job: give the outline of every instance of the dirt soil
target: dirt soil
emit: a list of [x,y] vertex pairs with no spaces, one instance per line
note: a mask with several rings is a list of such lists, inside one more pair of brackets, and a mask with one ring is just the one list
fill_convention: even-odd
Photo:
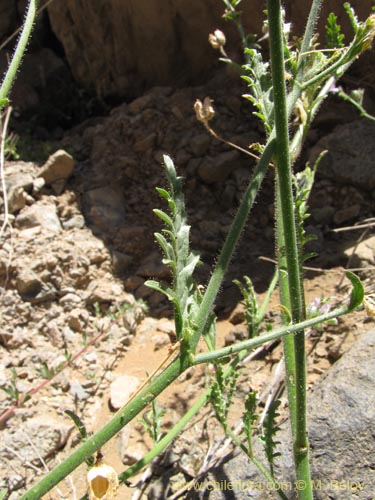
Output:
[[[50,148],[68,150],[75,159],[74,173],[61,185],[48,180],[38,188],[39,164],[19,164],[31,178],[32,188],[23,187],[26,203],[11,214],[12,231],[7,231],[1,250],[0,385],[7,390],[0,393],[1,427],[5,445],[0,450],[1,469],[5,472],[0,485],[10,489],[12,500],[79,445],[78,434],[63,410],[69,409],[78,414],[91,434],[102,427],[116,412],[115,398],[126,399],[128,379],[118,378],[127,375],[141,384],[171,352],[174,342],[171,308],[161,295],[147,289],[143,283],[149,277],[169,279],[151,233],[161,228],[151,209],[162,205],[154,193],[155,186],[165,186],[160,162],[161,152],[171,153],[185,182],[192,246],[199,251],[203,263],[196,275],[200,284],[206,282],[249,174],[248,160],[211,138],[195,118],[191,108],[196,97],[213,96],[218,110],[217,130],[228,139],[246,145],[262,139],[261,131],[251,115],[250,105],[239,97],[244,89],[225,73],[203,87],[181,89],[155,88],[137,100],[114,109],[108,117],[98,117],[78,126]],[[310,199],[312,216],[308,228],[318,236],[312,247],[319,255],[307,263],[305,288],[308,305],[326,297],[333,308],[348,298],[349,288],[343,269],[354,265],[350,257],[362,232],[331,232],[337,226],[352,225],[373,216],[373,196],[351,185],[338,185],[322,176],[317,181]],[[121,485],[117,498],[183,498],[191,483],[231,449],[210,407],[204,407],[153,466],[131,478],[129,486]],[[244,309],[238,289],[231,281],[249,275],[261,302],[273,273],[273,171],[269,173],[216,304],[218,345],[226,345],[247,337]],[[363,310],[311,332],[308,338],[308,386],[312,386],[373,323]],[[229,418],[234,426],[243,413],[243,400],[249,390],[256,390],[260,396],[259,413],[273,389],[281,397],[286,416],[286,401],[277,372],[282,355],[281,345],[276,342],[263,349],[241,369]],[[170,429],[201,395],[213,373],[211,365],[188,370],[156,400],[166,411],[162,421],[162,433]],[[120,472],[140,459],[151,448],[151,440],[137,418],[102,449],[104,461]],[[310,148],[344,118],[349,122],[357,116],[347,108],[338,116],[336,100],[331,100],[318,118],[318,124],[309,135],[301,163],[308,157]],[[86,466],[81,466],[61,485],[43,498],[79,498],[86,493]],[[273,294],[265,319],[275,327],[280,321],[277,292]],[[35,207],[51,210],[48,222],[39,216]],[[361,270],[370,291],[373,270]],[[334,211],[325,217],[319,209],[329,205]],[[49,430],[60,429],[60,435],[46,439]],[[355,204],[359,207],[345,216],[344,209]],[[364,259],[355,267],[369,268]],[[114,388],[120,379],[120,396]],[[10,173],[14,164],[6,164]],[[215,444],[221,443],[212,455]]]

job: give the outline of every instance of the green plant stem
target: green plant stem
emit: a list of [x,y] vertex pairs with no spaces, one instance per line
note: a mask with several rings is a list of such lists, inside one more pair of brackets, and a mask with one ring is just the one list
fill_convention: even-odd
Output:
[[10,90],[15,79],[28,43],[35,20],[37,11],[38,0],[30,0],[23,28],[12,59],[9,66],[0,88],[0,103],[8,97]]
[[[20,500],[38,500],[55,486],[63,479],[98,450],[141,411],[159,394],[179,376],[187,367],[181,364],[181,359],[177,358],[161,373],[136,397],[116,414],[111,421],[90,438],[66,459],[21,497]],[[268,341],[311,326],[318,323],[347,313],[353,310],[361,304],[363,299],[363,288],[357,277],[354,282],[351,277],[354,288],[351,297],[349,306],[339,308],[327,314],[306,321],[299,325],[290,325],[274,332],[257,338],[248,340],[223,349],[194,356],[193,365],[200,364],[248,349],[257,347]]]
[[[20,500],[37,500],[55,486],[84,461],[99,449],[141,411],[159,394],[168,386],[187,368],[192,364],[188,356],[180,356],[169,365],[133,400],[116,414],[110,422],[97,432],[94,436],[84,443],[64,461],[48,474],[36,485],[23,495]],[[201,303],[196,323],[197,327],[189,343],[189,349],[194,351],[205,328],[224,276],[258,191],[266,173],[274,151],[274,139],[270,139],[256,168],[225,241],[222,251]]]
[[160,454],[178,435],[187,424],[209,400],[209,390],[207,390],[187,412],[183,415],[179,421],[155,446],[155,447],[140,460],[126,470],[126,471],[119,475],[120,482],[123,482],[135,474]]
[[340,307],[326,314],[309,319],[297,324],[292,324],[275,330],[269,333],[250,339],[245,340],[226,347],[203,353],[196,354],[192,356],[192,364],[196,365],[213,361],[223,357],[238,353],[243,350],[248,350],[257,348],[265,343],[279,339],[291,334],[296,333],[304,329],[309,328],[317,324],[342,315],[346,314],[353,309],[346,307]]
[[[277,216],[279,214],[281,214],[281,194],[278,179],[276,175],[275,182],[276,199],[275,201],[276,207],[276,226],[277,258],[279,274],[279,293],[281,304],[286,307],[289,312],[291,309],[288,281],[287,264],[285,254],[285,246],[284,233],[281,218]],[[283,338],[283,349],[285,364],[285,377],[288,382],[286,385],[288,395],[288,399],[292,438],[294,439],[296,435],[296,382],[294,342],[294,338],[290,335],[288,335]],[[284,312],[282,316],[284,325],[290,323],[290,317],[289,319]]]
[[[278,183],[280,194],[280,211],[281,225],[285,246],[289,293],[289,301],[293,323],[303,321],[305,314],[299,257],[292,185],[286,93],[284,55],[284,45],[281,4],[279,0],[267,0],[269,26],[271,69],[273,85],[275,123],[277,142],[277,167]],[[308,443],[306,429],[306,360],[304,331],[299,329],[294,338],[295,378],[295,391],[296,405],[295,410],[296,414],[291,417],[295,419],[294,454],[297,480],[305,481],[306,489],[299,494],[301,500],[312,500],[312,494],[308,455]],[[291,383],[287,379],[287,384]]]
[[254,457],[246,447],[234,433],[230,429],[226,429],[226,432],[232,440],[250,459],[261,473],[268,483],[273,485],[274,491],[276,491],[280,497],[284,500],[288,500],[287,496],[283,492],[279,484],[268,470],[261,462]]
[[150,383],[144,390],[124,407],[103,427],[60,464],[56,467],[27,492],[22,496],[20,500],[38,500],[55,486],[63,479],[97,451],[149,404],[188,367],[181,364],[180,358],[176,358],[171,364],[167,366],[163,372],[153,380]]
[[205,329],[209,317],[215,300],[230,262],[239,239],[244,228],[249,214],[266,173],[274,152],[274,137],[271,136],[257,165],[252,179],[242,199],[223,246],[216,265],[203,297],[197,317],[196,322],[196,328],[190,342],[190,349],[194,352],[200,338]]
[[372,121],[375,121],[375,117],[366,112],[362,105],[345,92],[341,90],[338,92],[338,96],[342,98],[344,100],[352,104],[359,112],[361,117],[367,118],[368,119]]

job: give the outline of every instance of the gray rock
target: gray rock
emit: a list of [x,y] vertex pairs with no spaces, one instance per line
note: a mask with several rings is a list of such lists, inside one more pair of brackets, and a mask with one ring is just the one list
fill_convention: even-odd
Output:
[[339,210],[337,210],[334,216],[334,222],[337,224],[341,224],[354,219],[360,214],[361,206],[358,204],[353,204],[355,205],[350,205]]
[[233,151],[224,152],[213,158],[210,158],[202,163],[198,169],[198,173],[202,180],[208,183],[223,182],[235,169],[243,167],[246,165],[246,160],[244,160],[238,152],[233,150]]
[[85,203],[87,207],[88,215],[91,222],[100,229],[108,231],[108,228],[114,228],[120,225],[124,222],[125,212],[124,208],[125,204],[124,196],[120,190],[116,190],[110,187],[102,187],[88,191],[85,195]]
[[111,383],[110,390],[110,404],[113,409],[116,410],[120,409],[130,398],[136,390],[140,385],[140,381],[137,377],[124,375],[118,377]]
[[18,428],[14,434],[5,434],[3,442],[0,451],[0,457],[8,460],[14,458],[13,450],[23,459],[24,463],[29,462],[35,465],[41,465],[40,458],[46,459],[51,456],[65,445],[73,426],[65,421],[56,419],[45,415],[33,418]]
[[18,291],[23,297],[27,296],[28,297],[34,297],[41,291],[42,287],[42,283],[38,276],[29,268],[25,268],[20,271],[17,277],[16,282],[16,286]]
[[373,160],[375,153],[375,146],[373,138],[375,133],[375,123],[365,119],[361,119],[356,121],[337,126],[332,133],[325,136],[318,142],[311,152],[309,160],[312,164],[322,150],[328,150],[328,152],[321,161],[318,170],[320,176],[332,179],[336,182],[357,186],[364,190],[369,191],[375,189],[375,177],[373,173]]
[[111,283],[110,281],[104,279],[102,280],[93,280],[89,285],[87,291],[87,304],[104,303],[121,302],[121,300],[127,298],[125,293],[123,289],[119,284],[115,283]]
[[112,263],[113,269],[116,273],[120,273],[120,274],[129,269],[129,267],[133,261],[133,257],[127,254],[117,251],[113,251],[112,256]]
[[63,223],[63,227],[65,230],[74,229],[82,229],[85,225],[85,221],[83,216],[78,214],[74,216],[68,220],[64,222]]
[[[314,499],[319,500],[350,500],[354,498],[361,500],[372,500],[375,487],[374,462],[375,452],[374,436],[375,432],[374,410],[375,406],[375,363],[375,330],[371,330],[364,335],[332,368],[309,396],[308,409],[308,428],[311,450],[311,466],[314,483]],[[214,500],[255,498],[261,500],[275,500],[276,495],[267,490],[267,483],[244,454],[236,452],[235,456],[231,456],[221,465],[212,469],[203,481],[201,487],[186,497],[190,499],[207,499]],[[279,450],[282,454],[278,460],[276,476],[288,486],[292,486],[291,491],[287,491],[287,495],[290,500],[296,500],[291,456],[288,425],[284,425],[277,437],[282,443]],[[259,447],[255,439],[255,456],[260,460]],[[231,481],[231,488],[227,487]]]
[[353,245],[347,248],[344,252],[347,257],[351,259],[351,267],[359,267],[373,265],[374,261],[375,249],[375,236],[372,236],[360,242],[356,240]]
[[24,208],[21,212],[16,218],[16,226],[21,229],[30,228],[37,226],[42,226],[43,229],[50,232],[57,233],[62,230],[61,224],[57,213],[55,205],[38,205],[36,204],[29,207]]
[[72,156],[63,150],[58,150],[52,155],[48,158],[47,162],[43,165],[38,173],[38,177],[45,179],[46,184],[50,185],[60,181],[65,181],[72,175],[74,168],[74,160]]
[[32,192],[33,185],[36,167],[32,162],[18,162],[6,162],[5,169],[5,180],[7,188],[8,206],[10,213],[16,213],[24,207],[29,197],[27,194]]

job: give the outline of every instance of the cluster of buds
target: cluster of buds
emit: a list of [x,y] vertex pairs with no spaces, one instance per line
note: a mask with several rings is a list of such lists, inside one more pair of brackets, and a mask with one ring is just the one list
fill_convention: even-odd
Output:
[[214,117],[215,113],[215,111],[212,105],[213,101],[213,100],[208,97],[205,97],[203,102],[200,100],[198,98],[194,104],[194,112],[195,110],[197,120],[201,122],[206,125],[207,125],[210,120]]

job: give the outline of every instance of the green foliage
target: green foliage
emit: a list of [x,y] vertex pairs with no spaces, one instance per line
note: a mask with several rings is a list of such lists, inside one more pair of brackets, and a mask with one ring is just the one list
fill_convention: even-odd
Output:
[[259,334],[258,330],[259,324],[262,318],[259,318],[258,305],[254,288],[250,278],[248,276],[244,276],[245,286],[238,280],[232,280],[239,288],[242,294],[243,298],[243,302],[246,308],[245,313],[246,321],[248,330],[249,338],[253,338]]
[[[77,414],[70,410],[65,410],[65,414],[71,418],[80,434],[81,439],[83,442],[87,441],[88,437],[87,431],[85,426],[81,419],[79,418]],[[96,461],[94,456],[90,456],[85,460],[88,466],[88,467],[92,467],[95,463],[95,461]]]
[[257,110],[254,114],[256,116],[263,122],[267,135],[269,135],[273,126],[273,106],[272,85],[272,81],[269,69],[269,62],[264,62],[262,55],[256,48],[249,49],[245,48],[245,53],[248,57],[249,62],[243,66],[244,74],[242,78],[247,82],[250,93],[243,96],[251,102]]
[[47,363],[43,361],[40,367],[36,369],[37,373],[43,378],[49,380],[51,380],[56,374],[58,370],[56,370],[52,368],[49,367]]
[[263,426],[263,432],[261,437],[264,447],[265,454],[267,458],[270,467],[271,475],[274,476],[274,460],[281,454],[278,452],[276,452],[276,446],[281,443],[277,441],[276,442],[275,437],[280,428],[277,424],[277,418],[280,416],[277,410],[280,405],[280,400],[274,400],[271,404],[268,410]]
[[350,297],[350,302],[348,308],[349,311],[353,311],[359,307],[363,303],[364,297],[364,288],[362,283],[359,277],[353,273],[347,270],[346,275],[351,282],[353,288],[352,289]]
[[254,424],[258,417],[256,413],[257,403],[257,393],[254,391],[249,392],[245,401],[245,411],[243,415],[244,432],[247,440],[248,450],[248,454],[251,459],[253,454],[252,449],[252,436],[254,428]]
[[25,393],[19,390],[17,382],[18,382],[18,376],[16,370],[13,368],[11,368],[11,377],[8,383],[1,386],[0,385],[0,389],[8,395],[11,399],[13,401],[17,404],[21,404],[27,401],[30,397],[29,395],[25,395]]
[[0,500],[4,500],[7,496],[8,494],[8,490],[6,489],[1,489],[0,492]]
[[344,40],[345,36],[341,32],[341,26],[337,22],[337,17],[334,13],[330,13],[327,19],[326,29],[326,33],[327,47],[333,49],[340,48],[344,47]]
[[216,373],[216,379],[211,388],[210,399],[215,412],[216,417],[223,427],[226,432],[228,431],[228,423],[227,418],[229,409],[231,405],[239,374],[239,370],[233,369],[226,373],[221,365],[217,364],[215,367]]
[[[188,341],[195,326],[194,319],[202,300],[202,295],[195,282],[193,275],[195,268],[199,262],[199,256],[190,250],[189,236],[191,227],[187,224],[184,197],[182,190],[182,178],[177,176],[172,159],[168,156],[164,155],[165,170],[169,186],[169,191],[157,187],[157,192],[168,204],[169,214],[159,209],[154,209],[154,213],[165,223],[166,227],[161,233],[155,233],[155,238],[164,253],[163,263],[171,269],[173,283],[172,287],[154,280],[146,280],[146,285],[162,293],[173,303],[176,334],[178,340],[184,339]],[[206,338],[211,349],[215,346],[214,316],[212,315],[206,330]]]
[[151,404],[152,407],[150,411],[144,414],[143,418],[139,419],[139,421],[143,426],[150,436],[155,444],[159,442],[162,437],[161,426],[162,420],[165,414],[166,414],[166,410],[159,405],[155,399]]
[[19,136],[17,134],[13,133],[8,133],[5,139],[5,149],[4,154],[6,159],[11,159],[16,160],[20,158],[20,156],[17,149],[17,145],[19,140]]

